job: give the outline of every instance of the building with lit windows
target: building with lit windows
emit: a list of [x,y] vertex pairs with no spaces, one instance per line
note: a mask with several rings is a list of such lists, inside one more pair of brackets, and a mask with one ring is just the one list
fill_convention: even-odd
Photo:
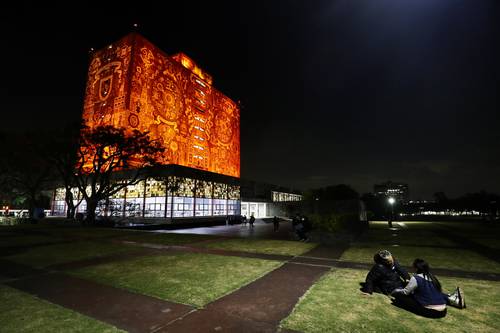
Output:
[[[147,131],[153,140],[159,140],[166,149],[158,162],[164,167],[158,169],[153,177],[139,181],[135,186],[130,186],[106,201],[100,213],[115,216],[136,217],[175,218],[229,215],[240,215],[240,111],[237,104],[214,87],[212,77],[186,55],[182,53],[169,56],[137,33],[131,33],[117,42],[93,53],[90,60],[84,101],[83,116],[84,123],[91,128],[102,125],[110,125],[132,130]],[[65,215],[64,189],[57,189],[54,195],[52,206],[53,215]],[[78,212],[85,212],[85,201],[78,206]],[[79,194],[75,192],[75,198],[79,198]]]
[[404,202],[402,203],[408,202],[409,198],[409,188],[408,184],[401,183],[397,183],[390,181],[388,181],[383,183],[374,185],[374,194],[379,197],[387,197],[387,198],[391,197],[395,199],[399,202]]
[[[165,223],[202,218],[212,219],[241,214],[249,216],[253,213],[257,217],[273,216],[272,202],[299,201],[300,195],[288,194],[285,190],[265,185],[265,196],[247,183],[242,184],[240,178],[240,110],[238,104],[213,87],[213,78],[184,53],[168,55],[137,33],[132,33],[113,44],[92,53],[89,66],[82,119],[91,128],[102,125],[109,125],[149,133],[150,137],[161,142],[166,151],[157,162],[162,166],[154,169],[153,176],[140,180],[135,186],[129,186],[101,203],[98,208],[98,215],[146,220],[152,223]],[[65,189],[61,188],[54,191],[51,210],[53,215],[66,215]],[[77,212],[86,213],[85,200],[78,205]],[[249,187],[247,199],[242,203],[242,190]],[[81,201],[81,194],[74,190],[75,205]]]
[[302,200],[302,195],[286,188],[275,185],[247,180],[241,180],[241,215],[248,216],[254,215],[257,218],[262,218],[275,216],[283,216],[290,215],[289,208],[295,204]]

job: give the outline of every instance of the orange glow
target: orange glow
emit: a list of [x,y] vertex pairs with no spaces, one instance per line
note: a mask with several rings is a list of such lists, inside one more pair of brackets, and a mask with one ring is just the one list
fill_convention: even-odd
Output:
[[89,68],[87,86],[85,96],[83,118],[87,126],[110,125],[149,132],[151,137],[160,141],[166,149],[160,163],[181,165],[236,177],[240,177],[240,111],[236,103],[224,95],[212,86],[212,77],[196,65],[194,61],[181,52],[170,57],[138,34],[130,34],[111,46],[94,53]]

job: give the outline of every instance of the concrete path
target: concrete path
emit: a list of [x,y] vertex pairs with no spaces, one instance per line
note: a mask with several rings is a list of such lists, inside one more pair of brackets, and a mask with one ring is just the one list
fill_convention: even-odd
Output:
[[295,239],[295,235],[292,228],[291,222],[285,221],[281,221],[279,230],[275,232],[272,223],[267,223],[261,219],[257,219],[252,229],[247,222],[246,226],[242,224],[194,228],[179,229],[173,230],[156,230],[153,232],[166,233],[179,233],[211,235],[217,235],[227,237],[250,238],[258,238],[273,239],[288,240]]
[[225,297],[221,298],[210,304],[204,309],[191,313],[182,319],[176,321],[161,329],[160,332],[215,332],[219,331],[230,332],[276,332],[278,323],[289,314],[299,299],[319,277],[329,270],[329,268],[321,267],[302,266],[286,264],[252,283]]
[[7,282],[7,285],[91,317],[113,325],[129,332],[152,332],[189,313],[193,308],[189,306],[174,303],[143,295],[134,293],[59,273],[41,275],[34,277]]

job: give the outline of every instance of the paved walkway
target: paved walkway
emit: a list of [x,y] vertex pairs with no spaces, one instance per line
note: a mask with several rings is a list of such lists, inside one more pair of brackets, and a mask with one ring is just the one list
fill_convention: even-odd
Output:
[[6,283],[7,285],[60,305],[130,332],[152,332],[176,319],[189,313],[194,308],[184,305],[174,303],[112,287],[60,273],[50,273],[24,279],[20,279]]
[[174,322],[159,331],[164,332],[209,332],[213,331],[236,332],[276,332],[279,322],[288,315],[300,298],[319,277],[330,269],[323,267],[302,266],[286,264],[250,284],[227,296],[221,298],[211,303],[204,309],[191,313],[182,319]]
[[267,223],[261,219],[257,219],[252,229],[247,222],[246,226],[242,224],[217,226],[207,227],[191,228],[171,230],[156,230],[153,232],[168,233],[183,233],[192,234],[215,235],[227,237],[252,238],[279,239],[277,240],[289,240],[296,239],[292,227],[291,222],[285,221],[280,222],[280,229],[275,233],[273,225],[271,222]]

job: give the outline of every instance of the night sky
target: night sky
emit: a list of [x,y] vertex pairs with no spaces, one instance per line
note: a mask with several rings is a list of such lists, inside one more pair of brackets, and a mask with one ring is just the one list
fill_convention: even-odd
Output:
[[361,193],[372,191],[373,184],[389,180],[409,183],[412,199],[431,199],[434,192],[443,191],[450,197],[481,190],[500,193],[500,0],[418,0],[234,1],[177,1],[182,4],[159,5],[155,2],[135,1],[135,7],[127,7],[126,2],[68,2],[64,5],[1,5],[0,18],[2,30],[1,132],[39,128],[57,128],[80,118],[90,49],[104,47],[131,31],[134,23],[139,23],[138,32],[169,54],[183,51],[214,77],[215,86],[234,100],[241,101],[241,177],[301,189],[344,183],[349,184]]

